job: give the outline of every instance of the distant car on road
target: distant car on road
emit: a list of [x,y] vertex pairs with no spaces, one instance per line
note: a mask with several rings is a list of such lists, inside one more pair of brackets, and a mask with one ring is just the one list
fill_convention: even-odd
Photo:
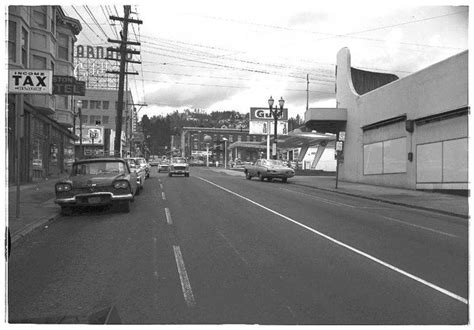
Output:
[[163,160],[161,160],[158,165],[158,173],[163,172],[168,172],[169,168],[169,161],[165,159]]
[[149,159],[148,163],[151,167],[158,166],[160,162],[158,157],[156,156],[154,157]]
[[187,162],[186,158],[182,157],[174,157],[176,158],[172,158],[170,162],[168,175],[171,177],[173,175],[177,174],[181,174],[185,176],[185,177],[189,177],[190,172],[189,171],[189,165]]
[[286,163],[280,160],[275,160],[259,159],[252,165],[245,165],[244,170],[247,179],[249,180],[253,177],[258,177],[262,182],[265,178],[269,181],[275,178],[281,179],[282,181],[286,183],[288,178],[295,176],[295,171],[291,168],[286,165]]
[[83,206],[91,206],[117,204],[123,212],[130,212],[130,203],[139,190],[137,183],[137,174],[131,170],[125,160],[118,158],[96,158],[80,160],[73,163],[71,173],[69,177],[58,181],[55,185],[56,203],[61,206],[61,213],[65,215],[70,214],[74,207]]

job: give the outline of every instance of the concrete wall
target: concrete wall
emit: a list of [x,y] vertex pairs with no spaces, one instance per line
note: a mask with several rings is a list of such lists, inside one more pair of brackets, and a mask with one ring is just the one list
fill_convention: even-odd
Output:
[[[441,120],[434,124],[429,124],[430,130],[415,124],[415,131],[411,133],[405,130],[405,121],[393,123],[382,127],[363,131],[362,127],[396,117],[406,115],[407,120],[413,120],[462,108],[468,106],[468,51],[461,53],[404,78],[392,82],[361,96],[356,93],[351,79],[351,58],[349,49],[343,47],[337,55],[337,92],[336,96],[338,107],[347,109],[347,117],[346,140],[344,147],[344,162],[340,167],[340,178],[347,181],[360,182],[416,189],[417,178],[416,171],[416,146],[421,143],[467,137],[467,115],[453,119]],[[407,156],[407,168],[406,173],[371,175],[364,175],[364,144],[392,139],[399,137],[406,137],[406,152],[413,152],[414,161],[409,161]]]

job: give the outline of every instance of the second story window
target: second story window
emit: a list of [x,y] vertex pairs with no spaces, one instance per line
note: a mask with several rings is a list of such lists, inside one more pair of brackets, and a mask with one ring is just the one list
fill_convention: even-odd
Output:
[[15,62],[17,61],[16,56],[17,52],[16,48],[17,44],[16,36],[17,30],[17,26],[16,22],[12,21],[9,21],[9,29],[8,34],[9,32],[8,43],[8,47],[9,61],[11,62]]
[[41,56],[33,55],[33,68],[38,69],[46,69],[46,58]]
[[58,39],[57,37],[58,43],[58,55],[59,59],[66,60],[66,61],[69,60],[68,53],[69,55],[69,40],[67,35],[60,33],[58,33]]
[[22,63],[24,67],[28,67],[28,33],[26,29],[22,28],[21,43],[21,63]]
[[109,101],[103,101],[103,108],[104,110],[108,110],[109,108]]
[[89,107],[89,101],[87,100],[82,100],[82,108],[84,109],[88,109]]
[[32,17],[34,26],[46,29],[47,27],[47,8],[44,6],[36,6],[34,7],[33,8],[33,15]]

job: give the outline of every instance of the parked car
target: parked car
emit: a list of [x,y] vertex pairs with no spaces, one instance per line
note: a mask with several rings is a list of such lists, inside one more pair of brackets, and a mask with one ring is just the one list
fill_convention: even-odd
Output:
[[162,160],[158,165],[158,173],[163,172],[168,172],[169,168],[169,161],[165,159],[166,160]]
[[123,212],[130,212],[130,202],[132,202],[139,189],[137,183],[137,174],[131,170],[125,160],[118,158],[97,158],[80,160],[73,163],[70,175],[65,179],[59,180],[55,185],[56,203],[61,206],[61,212],[66,215],[71,213],[74,207],[83,206],[91,206],[117,204]]
[[159,158],[156,156],[154,157],[149,159],[148,163],[151,167],[158,166],[160,162]]
[[262,181],[266,178],[270,181],[275,178],[281,179],[283,182],[287,182],[287,179],[292,177],[295,175],[295,171],[292,168],[288,167],[286,163],[280,160],[275,160],[259,159],[252,165],[245,165],[244,170],[247,179],[249,180],[253,177],[258,177]]
[[189,177],[190,172],[189,171],[189,165],[187,162],[186,158],[182,157],[176,157],[171,159],[169,167],[169,171],[168,174],[170,177],[175,174],[181,174],[185,176],[185,177]]
[[138,160],[138,158],[127,158],[124,160],[126,160],[131,170],[132,171],[136,172],[137,176],[137,183],[140,189],[139,190],[138,195],[140,192],[140,190],[142,190],[144,186],[144,183],[146,179],[146,168],[145,166],[141,166]]

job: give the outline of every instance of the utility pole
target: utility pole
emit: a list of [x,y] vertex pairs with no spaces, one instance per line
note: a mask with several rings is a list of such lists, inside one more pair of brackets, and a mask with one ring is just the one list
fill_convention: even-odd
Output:
[[124,90],[125,74],[139,74],[135,72],[135,73],[126,72],[126,62],[137,63],[142,63],[140,62],[127,60],[127,54],[139,54],[139,51],[128,49],[126,45],[141,45],[137,42],[130,42],[127,40],[128,36],[128,24],[131,23],[142,24],[142,20],[129,19],[131,9],[131,5],[124,5],[124,18],[114,16],[110,16],[110,19],[124,22],[123,23],[123,29],[121,32],[121,40],[114,40],[108,39],[109,42],[120,43],[120,48],[107,47],[108,51],[120,52],[120,72],[112,71],[106,71],[109,73],[118,73],[119,75],[118,97],[116,121],[116,129],[114,143],[114,157],[121,157],[121,136],[123,119],[122,121],[124,102]]
[[307,74],[307,91],[306,89],[307,98],[306,107],[306,111],[308,111],[309,107],[309,74]]

